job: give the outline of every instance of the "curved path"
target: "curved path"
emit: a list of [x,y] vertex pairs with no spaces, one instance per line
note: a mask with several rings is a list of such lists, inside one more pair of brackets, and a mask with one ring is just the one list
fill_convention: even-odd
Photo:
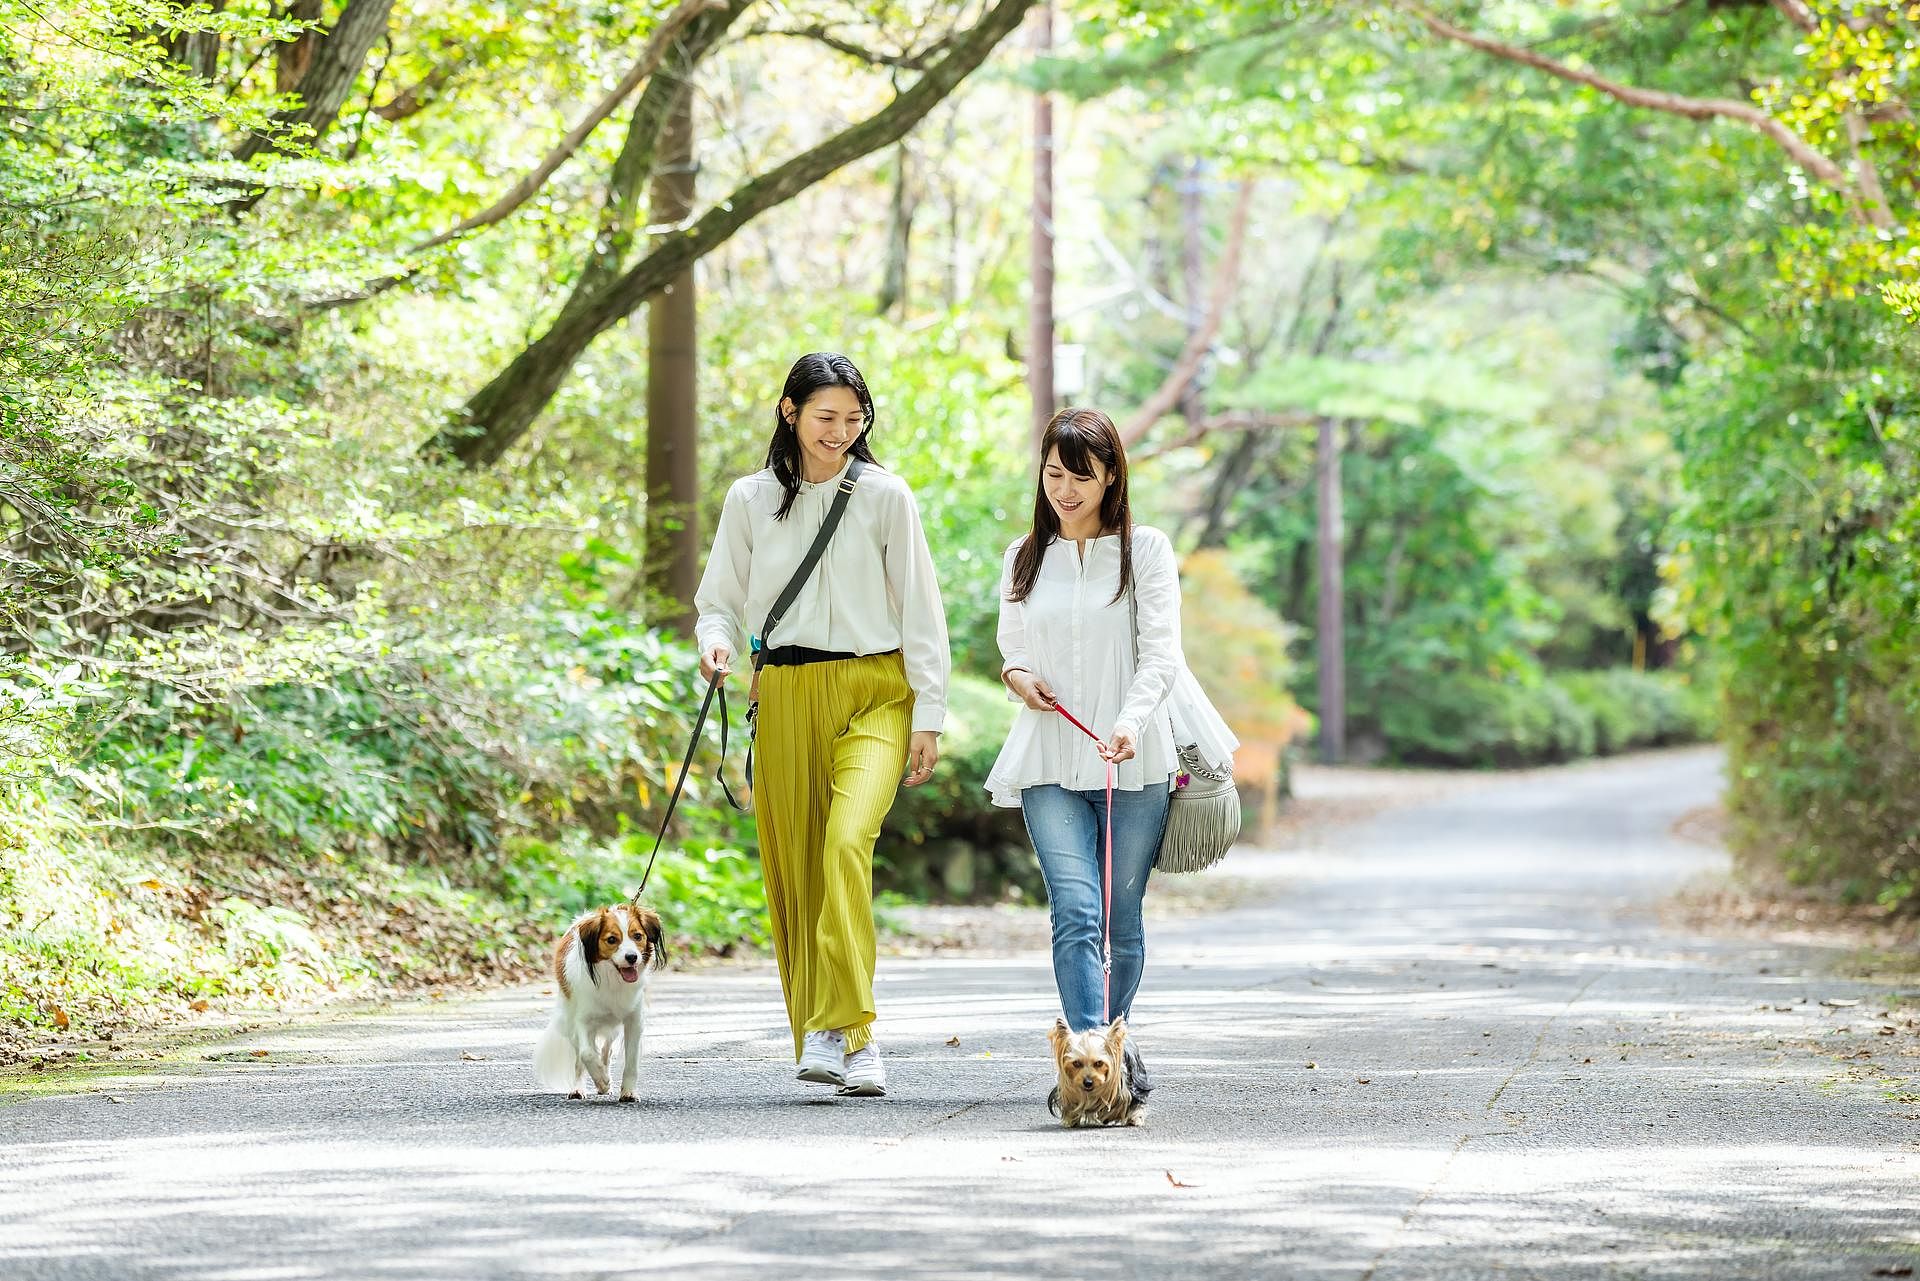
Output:
[[1691,751],[1529,774],[1336,830],[1311,851],[1234,854],[1229,866],[1251,886],[1248,907],[1158,923],[1136,1022],[1162,1085],[1145,1129],[1062,1133],[1040,1107],[1050,1077],[1040,1039],[1054,1012],[1044,956],[882,960],[880,1001],[895,1089],[885,1101],[839,1100],[790,1080],[777,994],[764,967],[666,975],[659,985],[639,1107],[571,1103],[532,1092],[526,1063],[545,1005],[536,988],[433,1009],[414,1006],[221,1044],[195,1069],[0,1106],[0,1276],[19,1281],[64,1278],[688,1277],[701,1279],[1067,1277],[1139,1278],[1826,1277],[1920,1276],[1920,1024],[1890,986],[1848,976],[1835,955],[1667,933],[1648,906],[1722,857],[1670,831],[1717,788],[1717,756]]

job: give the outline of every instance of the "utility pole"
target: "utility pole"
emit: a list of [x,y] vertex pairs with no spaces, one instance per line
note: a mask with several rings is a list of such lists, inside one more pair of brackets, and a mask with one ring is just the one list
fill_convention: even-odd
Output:
[[[1030,252],[1030,294],[1028,354],[1028,376],[1032,405],[1032,439],[1036,455],[1047,424],[1057,407],[1054,374],[1054,251],[1053,162],[1055,142],[1051,95],[1043,92],[1036,95],[1033,106],[1033,159]],[[1054,9],[1051,0],[1044,0],[1036,9],[1031,43],[1037,59],[1052,49]]]
[[[643,565],[650,596],[672,601],[678,607],[665,621],[689,635],[694,621],[693,599],[698,583],[699,532],[698,527],[697,313],[693,266],[687,267],[648,306],[648,352],[645,544]],[[657,225],[677,225],[693,213],[697,167],[693,147],[692,92],[686,85],[665,120],[650,191],[651,219]]]
[[1318,614],[1316,634],[1321,757],[1328,764],[1338,763],[1344,758],[1346,729],[1343,620],[1343,527],[1339,432],[1341,424],[1337,418],[1323,415],[1318,419],[1316,449],[1317,511],[1317,582]]

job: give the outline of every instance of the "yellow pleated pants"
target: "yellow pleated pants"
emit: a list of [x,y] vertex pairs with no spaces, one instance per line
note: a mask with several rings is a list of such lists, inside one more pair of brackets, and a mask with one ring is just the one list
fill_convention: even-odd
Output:
[[909,747],[913,698],[899,653],[788,667],[767,667],[761,670],[756,745],[756,811],[771,929],[797,1060],[806,1031],[841,1030],[850,1052],[869,1043],[875,1014],[872,988],[876,957],[872,884],[873,851],[881,825],[895,798]]

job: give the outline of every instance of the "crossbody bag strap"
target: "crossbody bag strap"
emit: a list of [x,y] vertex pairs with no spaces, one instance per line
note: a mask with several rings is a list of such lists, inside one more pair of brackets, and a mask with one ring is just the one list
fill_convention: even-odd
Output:
[[[1176,754],[1185,740],[1191,739],[1179,708],[1179,673],[1176,673],[1163,700],[1168,709],[1171,728],[1175,738]],[[1136,674],[1139,666],[1139,634],[1137,593],[1130,584],[1127,592],[1130,612],[1132,650]]]
[[[843,516],[861,476],[869,464],[865,460],[856,457],[851,459],[826,516],[806,554],[768,613],[758,636],[752,639],[752,666],[756,675],[762,666],[772,633],[793,604],[818,565]],[[753,738],[750,734],[747,759],[746,778],[749,789],[753,784]],[[749,707],[750,723],[757,717],[757,699]]]
[[828,512],[809,549],[767,615],[753,649],[752,661],[756,671],[761,666],[771,635],[795,601],[822,557],[847,507],[861,475],[869,464],[857,457],[851,460]]

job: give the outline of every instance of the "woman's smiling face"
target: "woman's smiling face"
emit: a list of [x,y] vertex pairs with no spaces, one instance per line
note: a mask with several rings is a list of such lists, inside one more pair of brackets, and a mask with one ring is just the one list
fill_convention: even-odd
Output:
[[866,428],[866,414],[856,394],[850,388],[836,386],[819,389],[795,412],[788,401],[782,405],[783,411],[791,413],[803,460],[802,475],[810,481],[829,479],[841,469],[848,450]]
[[1047,498],[1064,529],[1091,518],[1098,527],[1100,522],[1102,501],[1110,479],[1106,467],[1096,458],[1089,457],[1087,461],[1094,469],[1094,475],[1075,474],[1061,462],[1059,450],[1055,448],[1049,451],[1044,465],[1042,482]]

